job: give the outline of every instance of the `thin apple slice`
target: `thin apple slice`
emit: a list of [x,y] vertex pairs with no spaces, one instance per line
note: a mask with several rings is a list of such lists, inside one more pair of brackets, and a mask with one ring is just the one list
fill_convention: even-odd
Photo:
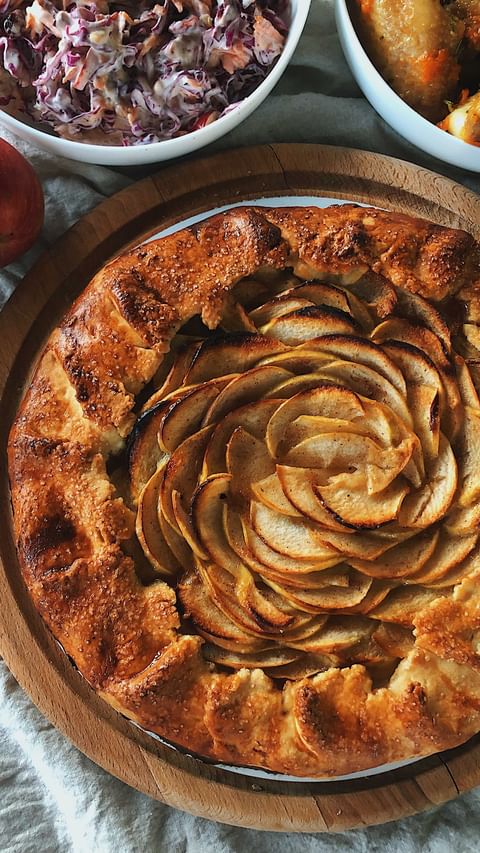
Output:
[[227,445],[226,454],[227,471],[231,476],[230,492],[233,506],[248,507],[250,500],[253,496],[252,485],[258,477],[262,480],[275,473],[275,464],[272,460],[264,444],[241,427],[236,427]]
[[159,465],[168,458],[166,453],[158,445],[158,430],[162,419],[170,403],[157,403],[154,407],[143,413],[137,420],[130,437],[127,448],[128,464],[130,479],[130,489],[133,502],[137,501],[140,493]]
[[467,555],[463,561],[451,567],[449,571],[441,577],[428,582],[429,588],[441,590],[446,589],[461,583],[467,578],[473,578],[477,579],[480,573],[480,551],[478,545]]
[[270,296],[272,291],[268,285],[256,278],[248,277],[239,280],[234,286],[231,292],[236,301],[249,311],[266,301]]
[[322,504],[314,490],[314,486],[318,485],[318,478],[310,468],[294,467],[282,465],[277,465],[277,473],[281,488],[289,503],[300,510],[300,514],[332,530],[342,531],[348,530],[348,526],[342,523]]
[[160,528],[157,513],[159,494],[164,474],[163,466],[148,481],[140,494],[136,519],[136,534],[145,555],[158,574],[167,577],[173,577],[180,569],[180,564],[171,551]]
[[356,531],[351,533],[344,533],[327,529],[322,527],[319,533],[319,537],[326,547],[334,549],[346,559],[351,557],[360,559],[371,560],[375,560],[391,548],[395,544],[395,540],[383,539],[376,533],[369,533]]
[[224,336],[216,336],[205,340],[197,351],[188,372],[185,377],[185,384],[199,384],[227,374],[242,373],[256,365],[259,360],[267,356],[284,351],[285,347],[278,341],[265,339],[264,335],[246,333],[234,333]]
[[453,535],[463,536],[473,532],[480,528],[480,501],[477,501],[470,506],[464,508],[456,506],[449,512],[444,524],[446,530]]
[[451,350],[451,337],[449,329],[446,323],[436,308],[429,302],[421,296],[412,292],[397,288],[398,306],[397,313],[411,321],[418,321],[429,329],[438,337],[442,344],[446,354],[449,354]]
[[[185,508],[182,497],[179,492],[174,489],[172,492],[172,501],[173,511],[176,522],[176,527],[188,546],[191,548],[192,552],[201,559],[208,560],[208,555],[205,550],[201,545],[197,535],[193,527],[190,515]],[[158,511],[161,513],[161,506]]]
[[398,447],[384,448],[367,436],[336,432],[322,434],[306,439],[283,454],[283,463],[292,466],[317,469],[317,480],[320,488],[327,485],[332,477],[345,473],[353,474],[360,469],[366,475],[366,488],[370,496],[388,487],[393,480],[401,473],[411,458],[415,442],[413,437],[405,438]]
[[442,533],[442,536],[436,548],[434,553],[421,569],[409,578],[409,582],[429,586],[433,582],[444,579],[448,575],[452,569],[457,568],[473,550],[478,540],[478,534],[460,537]]
[[184,615],[192,620],[196,628],[203,636],[207,635],[208,639],[219,644],[224,648],[236,650],[240,647],[246,652],[263,650],[270,644],[248,633],[234,622],[219,609],[212,599],[205,585],[197,572],[193,571],[185,574],[177,586],[178,596],[184,610]]
[[268,338],[272,338],[290,346],[295,346],[325,334],[345,334],[358,332],[358,325],[349,314],[335,308],[313,306],[300,309],[289,314],[270,321],[260,329],[262,334]]
[[365,413],[361,402],[357,395],[345,388],[334,385],[326,385],[319,388],[301,392],[293,397],[278,405],[269,422],[266,432],[267,445],[272,458],[276,457],[278,448],[290,424],[301,415],[320,415],[327,418],[337,418],[352,421],[363,417]]
[[458,480],[457,465],[451,446],[445,437],[440,434],[439,455],[433,459],[427,469],[425,484],[415,492],[411,494],[404,500],[399,515],[399,524],[404,527],[425,528],[442,518],[448,511],[454,498]]
[[321,374],[327,380],[338,383],[355,393],[371,400],[375,400],[389,407],[404,423],[408,428],[412,428],[412,419],[404,396],[400,394],[393,384],[383,376],[370,368],[362,364],[354,364],[350,362],[339,360],[322,369]]
[[429,386],[412,384],[409,388],[408,397],[409,405],[413,415],[415,433],[419,438],[422,449],[423,458],[427,465],[438,455],[440,443],[440,414],[439,397],[437,389]]
[[458,440],[459,456],[459,492],[457,496],[457,502],[460,507],[467,507],[478,500],[480,496],[480,467],[479,463],[480,455],[480,410],[466,406],[464,410],[464,419]]
[[334,666],[336,662],[331,657],[307,654],[302,654],[297,660],[289,664],[271,669],[264,667],[264,671],[266,675],[272,678],[278,678],[290,681],[300,681],[311,676],[327,670]]
[[271,300],[264,303],[259,307],[249,312],[249,317],[258,329],[276,318],[283,316],[297,310],[313,305],[314,303],[307,298],[303,298],[295,295],[294,291],[289,291],[288,294],[282,294]]
[[241,606],[261,625],[276,630],[283,629],[292,622],[292,616],[288,616],[269,603],[258,591],[251,573],[230,547],[224,530],[224,503],[229,493],[231,478],[225,475],[214,475],[198,487],[192,499],[192,523],[202,545],[216,563],[232,575],[235,579],[235,593]]
[[306,349],[302,346],[297,349],[289,350],[276,355],[266,357],[259,362],[258,366],[268,365],[279,367],[297,375],[302,375],[321,370],[324,365],[331,363],[334,359],[330,356],[325,354],[318,350],[312,349]]
[[157,505],[157,513],[158,523],[162,534],[170,550],[174,555],[180,565],[185,569],[190,569],[193,565],[193,558],[192,551],[182,535],[181,535],[172,527],[159,510],[159,505]]
[[429,329],[400,318],[392,318],[379,325],[372,333],[372,339],[380,343],[387,341],[391,344],[391,339],[405,343],[417,348],[429,357],[439,372],[446,397],[446,402],[443,409],[442,427],[449,437],[453,438],[457,434],[462,422],[462,409],[460,396],[450,361],[444,350],[441,340]]
[[171,454],[190,435],[199,429],[205,414],[211,404],[221,390],[230,381],[231,377],[227,376],[197,386],[187,391],[170,405],[163,416],[159,425],[158,440],[161,450]]
[[367,476],[359,471],[352,475],[343,475],[335,478],[331,485],[321,485],[317,486],[318,493],[325,507],[337,518],[348,526],[358,529],[374,529],[396,519],[403,501],[409,490],[408,485],[399,478],[391,482],[382,489],[369,493]]
[[307,652],[326,655],[331,654],[341,654],[360,643],[364,642],[370,638],[376,626],[375,622],[362,616],[340,617],[331,617],[325,625],[321,627],[317,633],[298,644],[293,645]]
[[373,439],[377,436],[372,435],[373,429],[373,425],[365,419],[361,421],[358,419],[353,422],[338,418],[327,418],[320,415],[299,415],[287,428],[283,442],[285,448],[290,448],[305,440],[327,433],[341,433],[365,435]]
[[475,409],[480,409],[480,399],[468,365],[462,357],[455,355],[455,362],[457,382],[462,402],[464,406],[469,406]]
[[194,433],[183,441],[176,449],[171,456],[165,467],[165,472],[162,487],[160,491],[160,499],[162,511],[171,525],[176,528],[177,522],[172,501],[172,493],[175,489],[181,496],[185,507],[189,507],[191,498],[197,485],[202,465],[203,456],[214,427],[209,426]]
[[385,317],[391,314],[395,309],[398,299],[396,290],[384,277],[369,270],[363,275],[349,286],[350,290],[379,317]]
[[387,340],[383,345],[383,350],[398,367],[406,381],[408,387],[412,384],[429,386],[436,389],[440,395],[444,394],[440,375],[432,360],[428,357],[417,347],[405,342],[393,340]]
[[241,629],[253,636],[265,639],[266,626],[262,624],[240,604],[236,596],[235,587],[235,580],[231,574],[221,567],[201,560],[196,560],[196,568],[212,599],[218,608]]
[[278,386],[292,378],[292,374],[288,371],[276,366],[271,365],[254,368],[235,378],[222,389],[207,411],[203,421],[203,426],[219,422],[226,414],[247,404],[261,399]]
[[312,523],[282,515],[257,502],[252,501],[250,509],[250,518],[252,527],[260,538],[273,550],[295,560],[300,558],[311,561],[318,560],[329,560],[334,555],[331,549],[322,545],[317,531]]
[[414,647],[415,642],[415,638],[411,629],[392,623],[383,623],[377,626],[371,638],[385,651],[388,656],[401,659],[406,657]]
[[419,612],[425,608],[434,600],[445,595],[441,590],[430,589],[420,586],[409,585],[399,587],[391,591],[387,597],[377,606],[369,612],[369,617],[385,622],[389,622],[413,628],[415,619]]
[[463,329],[463,333],[468,343],[478,352],[480,349],[480,326],[476,323],[464,323],[462,329]]
[[344,608],[338,611],[339,614],[352,615],[357,614],[370,616],[370,613],[384,601],[390,593],[392,586],[391,581],[372,579],[372,583],[368,592],[362,601],[358,604],[349,608]]
[[304,590],[307,585],[309,590],[323,589],[327,587],[336,587],[347,588],[350,583],[350,567],[346,564],[339,564],[331,568],[309,572],[308,577],[303,573],[286,572],[282,573],[263,568],[259,573],[262,577],[276,581],[287,589],[290,588]]
[[290,587],[286,587],[271,581],[267,581],[272,588],[293,605],[308,613],[319,613],[348,608],[358,605],[365,598],[372,583],[371,579],[359,574],[352,572],[351,582],[348,588],[334,587],[328,587],[317,590],[294,590]]
[[242,305],[235,301],[231,293],[224,303],[219,327],[228,333],[239,333],[246,332],[256,334],[257,330],[256,326],[251,320]]
[[341,562],[341,555],[336,551],[330,551],[329,556],[321,558],[315,558],[311,560],[300,557],[293,558],[287,555],[283,555],[269,547],[249,526],[245,524],[244,529],[245,540],[249,549],[257,561],[264,566],[275,571],[286,575],[288,573],[299,574],[303,573],[307,575],[313,572],[330,568]]
[[369,331],[373,325],[370,313],[361,300],[360,300],[348,289],[340,288],[324,282],[314,281],[299,285],[288,293],[297,293],[308,299],[318,306],[325,305],[339,309],[353,316],[353,317],[361,327]]
[[297,660],[302,654],[294,650],[277,648],[261,652],[249,652],[243,653],[223,650],[213,645],[206,645],[202,646],[202,655],[209,661],[218,665],[229,667],[233,669],[252,668],[257,668],[262,669],[283,666]]
[[384,351],[381,347],[366,339],[349,335],[342,335],[338,334],[324,336],[305,345],[309,347],[318,347],[325,354],[333,357],[337,360],[349,361],[366,366],[382,376],[392,384],[401,395],[406,395],[406,384],[403,374],[397,365]]
[[146,402],[142,408],[142,412],[150,408],[158,402],[162,401],[170,394],[181,387],[184,383],[184,379],[187,373],[196,352],[199,349],[200,343],[195,341],[180,348],[176,353],[172,353],[173,360],[170,368],[159,384],[160,375],[154,378],[154,382],[156,386],[156,390],[150,399]]
[[265,396],[272,399],[276,398],[285,399],[291,398],[305,391],[315,390],[320,386],[324,386],[327,384],[335,384],[326,382],[323,373],[318,373],[313,372],[303,375],[297,375],[280,384]]
[[282,487],[278,478],[277,473],[273,473],[262,480],[251,484],[251,489],[254,496],[259,502],[276,511],[288,516],[297,517],[301,517],[302,513],[291,503]]
[[260,400],[241,407],[226,415],[223,419],[215,428],[205,452],[202,474],[203,479],[213,474],[226,472],[226,447],[232,434],[237,427],[241,426],[258,439],[264,439],[268,425],[272,416],[281,404],[280,400]]
[[434,552],[440,535],[438,530],[429,529],[414,537],[391,548],[383,558],[378,558],[373,561],[350,559],[350,564],[355,568],[371,577],[396,579],[408,577],[409,578],[422,569]]

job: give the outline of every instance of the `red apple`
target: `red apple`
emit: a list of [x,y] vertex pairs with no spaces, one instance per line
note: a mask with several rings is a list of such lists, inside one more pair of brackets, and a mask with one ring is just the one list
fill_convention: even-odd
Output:
[[38,236],[43,224],[44,214],[44,205],[42,188],[38,178],[29,162],[13,147],[0,137],[0,268],[10,263],[30,248]]

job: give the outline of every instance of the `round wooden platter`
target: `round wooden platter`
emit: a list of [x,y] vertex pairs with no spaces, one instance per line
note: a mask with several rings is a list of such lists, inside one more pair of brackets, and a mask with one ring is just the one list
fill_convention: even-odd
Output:
[[72,300],[101,265],[128,246],[187,217],[226,204],[264,197],[302,195],[346,199],[426,217],[442,224],[463,228],[480,237],[480,199],[458,184],[413,165],[382,156],[347,149],[302,145],[274,145],[233,151],[169,167],[110,198],[77,223],[37,262],[0,314],[0,427],[1,455],[0,498],[5,518],[0,530],[0,650],[8,666],[41,711],[87,755],[112,774],[154,798],[191,813],[222,822],[267,830],[317,832],[342,830],[376,824],[411,815],[447,801],[480,783],[480,737],[454,751],[434,756],[398,770],[345,782],[304,783],[267,780],[222,770],[168,748],[127,721],[97,697],[65,656],[34,610],[20,576],[12,536],[5,448],[11,422],[44,340]]

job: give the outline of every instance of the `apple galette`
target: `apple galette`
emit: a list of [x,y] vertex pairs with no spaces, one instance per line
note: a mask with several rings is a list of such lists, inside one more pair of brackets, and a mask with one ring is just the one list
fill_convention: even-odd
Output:
[[10,434],[9,457],[15,527],[21,568],[37,609],[86,679],[112,705],[144,727],[199,756],[303,776],[339,775],[452,747],[480,730],[480,272],[478,246],[468,234],[384,211],[347,205],[327,208],[238,208],[126,253],[106,266],[92,281],[49,339]]

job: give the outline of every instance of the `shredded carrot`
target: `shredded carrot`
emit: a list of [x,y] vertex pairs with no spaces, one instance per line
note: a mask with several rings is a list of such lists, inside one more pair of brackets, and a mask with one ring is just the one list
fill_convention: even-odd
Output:
[[426,55],[418,59],[420,67],[421,81],[425,84],[433,83],[439,76],[445,74],[448,70],[448,66],[452,63],[452,72],[455,65],[447,49],[444,48],[440,50]]

